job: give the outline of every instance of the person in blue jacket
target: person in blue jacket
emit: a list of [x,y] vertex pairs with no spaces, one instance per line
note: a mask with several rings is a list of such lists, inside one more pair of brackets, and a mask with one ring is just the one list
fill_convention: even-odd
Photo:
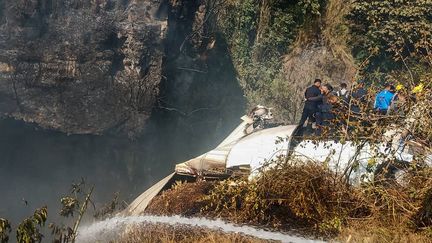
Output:
[[385,89],[377,94],[375,100],[374,108],[379,114],[386,115],[393,99],[394,93],[391,91],[396,89],[390,84],[386,84]]

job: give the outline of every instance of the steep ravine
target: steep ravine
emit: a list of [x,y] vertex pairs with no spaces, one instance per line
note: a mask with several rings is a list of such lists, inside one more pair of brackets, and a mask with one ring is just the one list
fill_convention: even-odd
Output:
[[[241,91],[236,82],[235,73],[223,42],[217,42],[213,50],[207,51],[202,48],[210,41],[190,37],[203,26],[200,22],[205,14],[205,6],[198,2],[187,1],[103,0],[98,1],[66,0],[26,0],[20,1],[2,0],[0,16],[0,114],[29,122],[33,122],[42,127],[72,134],[102,134],[111,133],[135,137],[143,133],[147,120],[156,108],[178,114],[168,117],[176,122],[205,122],[203,118],[222,113],[231,115],[233,110],[243,109]],[[206,59],[198,58],[205,51]],[[220,116],[212,121],[215,127]]]
[[[31,14],[15,16],[14,4],[32,3],[32,1],[0,1],[0,26],[5,31],[0,31],[0,116],[14,119],[0,119],[0,185],[3,200],[0,200],[0,214],[15,224],[28,215],[37,207],[47,204],[50,212],[50,221],[58,218],[59,197],[68,192],[70,184],[82,177],[95,187],[94,201],[98,206],[112,198],[113,192],[119,191],[121,200],[130,201],[154,183],[172,171],[174,165],[213,148],[239,123],[239,118],[244,112],[243,93],[237,83],[235,72],[223,41],[216,40],[214,47],[207,50],[208,41],[204,40],[201,45],[183,44],[193,26],[200,4],[177,1],[177,6],[164,1],[113,1],[109,4],[97,6],[86,1],[37,1],[23,9]],[[203,52],[208,58],[196,58]],[[76,58],[74,62],[69,61],[71,57]],[[30,36],[30,32],[39,34]]]
[[3,67],[0,78],[1,110],[2,114],[30,122],[34,122],[43,127],[73,134],[100,134],[113,129],[131,136],[142,131],[143,125],[150,115],[154,101],[158,95],[163,54],[161,38],[165,21],[158,20],[153,17],[158,8],[158,2],[138,1],[74,1],[62,0],[56,1],[39,0],[35,1],[1,1],[3,11],[1,18],[0,59]]
[[[266,64],[261,65],[264,73],[252,70],[246,71],[238,64],[244,62],[239,57],[236,35],[230,36],[223,32],[244,31],[235,25],[233,30],[222,29],[219,25],[225,15],[241,16],[227,2],[218,7],[214,1],[163,0],[101,0],[95,1],[73,0],[0,0],[0,115],[35,123],[42,127],[70,134],[113,134],[137,138],[143,134],[148,120],[152,114],[172,124],[173,134],[179,129],[191,129],[195,135],[209,133],[209,124],[217,130],[225,119],[236,119],[239,113],[244,113],[246,102],[250,108],[258,103],[274,107],[279,121],[292,123],[296,121],[302,105],[301,96],[292,97],[292,93],[299,94],[315,77],[334,84],[342,82],[350,82],[354,73],[354,65],[337,56],[325,37],[320,34],[305,41],[296,41],[280,59],[281,70],[270,80],[265,76]],[[260,45],[258,35],[274,27],[266,18],[256,16],[256,22],[249,36],[250,42],[247,47],[251,53]],[[316,29],[324,33],[334,25],[334,16],[343,15],[340,9],[330,8],[335,4],[331,0],[322,21],[316,22]],[[271,12],[261,3],[254,8],[258,14],[260,9]],[[259,90],[254,88],[253,82],[264,82]],[[254,65],[260,66],[260,60],[254,60]],[[199,142],[199,138],[189,142]]]

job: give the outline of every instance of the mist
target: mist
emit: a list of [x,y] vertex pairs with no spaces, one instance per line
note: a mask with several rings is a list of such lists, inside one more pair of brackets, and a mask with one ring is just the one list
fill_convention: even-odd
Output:
[[[245,99],[225,40],[218,32],[209,36],[200,33],[200,41],[191,39],[194,23],[204,17],[197,3],[187,2],[183,5],[168,6],[168,2],[163,0],[161,4],[137,4],[126,1],[107,1],[107,5],[90,4],[86,1],[76,1],[75,5],[62,1],[53,2],[45,1],[40,5],[30,5],[25,8],[11,1],[0,2],[0,22],[5,34],[0,36],[0,64],[4,67],[0,72],[0,216],[9,220],[15,226],[33,213],[36,208],[48,206],[48,222],[64,220],[58,215],[60,208],[60,198],[70,192],[71,184],[84,179],[87,185],[95,185],[92,200],[98,208],[110,201],[118,191],[120,201],[128,203],[156,182],[173,171],[176,164],[197,156],[213,148],[227,136],[233,128],[237,126],[245,109]],[[93,214],[92,206],[88,213]]]
[[[0,168],[0,216],[8,219],[15,225],[25,218],[31,215],[36,208],[47,205],[49,213],[48,222],[63,220],[58,215],[60,208],[60,198],[70,192],[71,183],[78,182],[83,178],[88,185],[95,185],[95,190],[92,199],[97,208],[110,201],[117,191],[120,195],[120,200],[128,203],[154,183],[173,171],[175,164],[196,156],[210,149],[223,139],[237,123],[241,112],[239,108],[237,119],[222,119],[215,115],[211,116],[200,125],[185,123],[187,118],[165,111],[156,112],[146,127],[146,131],[143,136],[135,140],[117,136],[67,135],[63,133],[41,129],[38,126],[10,119],[0,120],[0,155],[1,159]],[[176,117],[184,121],[174,122]],[[94,209],[90,208],[88,213],[92,214]],[[209,131],[205,133],[203,129]]]

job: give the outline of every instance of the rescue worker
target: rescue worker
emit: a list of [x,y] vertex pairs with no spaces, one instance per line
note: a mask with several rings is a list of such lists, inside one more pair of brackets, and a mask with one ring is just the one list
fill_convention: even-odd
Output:
[[354,113],[361,113],[360,104],[365,104],[367,100],[366,101],[367,95],[367,91],[365,88],[365,84],[363,80],[359,80],[356,85],[351,95],[352,102],[351,111]]
[[323,128],[323,127],[328,126],[330,125],[330,121],[335,119],[335,115],[333,112],[333,105],[338,102],[336,101],[338,100],[336,96],[332,95],[333,88],[330,84],[326,84],[321,87],[321,92],[322,92],[321,96],[309,98],[309,100],[316,101],[321,99],[322,103],[318,105],[318,109],[316,113],[315,114],[317,129],[316,131],[316,135],[321,135]]
[[346,100],[348,98],[348,94],[347,85],[346,83],[341,83],[340,85],[340,89],[336,92],[336,96],[340,97],[341,99]]
[[313,85],[306,89],[304,96],[305,96],[305,103],[299,125],[302,129],[307,119],[308,121],[307,129],[312,132],[312,124],[315,120],[314,115],[317,111],[318,110],[318,106],[322,101],[322,99],[312,100],[309,99],[319,97],[321,96],[321,89],[320,91],[321,84],[321,80],[316,78],[313,84]]
[[374,108],[378,113],[382,115],[386,115],[388,111],[390,106],[393,99],[394,93],[390,91],[395,90],[394,86],[390,84],[386,84],[385,87],[385,89],[377,94],[375,100]]
[[406,101],[406,97],[403,91],[404,91],[404,89],[403,85],[400,84],[396,86],[395,92],[393,97],[389,108],[387,114],[395,115],[403,115],[403,109],[401,109],[403,105]]

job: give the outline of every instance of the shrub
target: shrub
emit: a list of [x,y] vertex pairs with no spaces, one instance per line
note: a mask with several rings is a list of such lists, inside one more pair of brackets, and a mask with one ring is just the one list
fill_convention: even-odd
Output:
[[277,166],[267,170],[254,181],[248,182],[244,180],[222,181],[216,186],[204,200],[207,206],[202,211],[213,216],[220,216],[229,218],[237,222],[245,222],[276,227],[284,227],[292,225],[313,227],[326,233],[333,233],[338,231],[345,222],[347,217],[353,214],[358,214],[364,210],[359,203],[359,199],[350,186],[342,182],[328,169],[314,162],[305,163],[280,162]]
[[377,71],[381,73],[388,73],[394,70],[399,70],[414,66],[419,62],[430,62],[430,58],[426,58],[430,53],[432,45],[432,20],[431,16],[432,3],[428,1],[417,0],[413,1],[385,0],[372,0],[364,1],[354,0],[352,11],[348,16],[352,34],[351,43],[354,55],[360,62],[369,59],[368,72]]
[[47,219],[47,207],[42,207],[44,208],[37,209],[32,216],[22,221],[19,225],[17,229],[17,242],[30,243],[32,243],[41,242],[43,237],[42,233],[39,231],[42,229],[40,228],[44,226]]
[[189,216],[198,214],[200,210],[204,205],[201,200],[208,192],[213,186],[213,183],[209,182],[201,181],[202,182],[190,183],[182,183],[180,182],[176,184],[170,189],[164,192],[159,196],[152,200],[150,204],[146,210],[146,214],[147,213],[158,215],[180,215]]
[[[301,0],[295,1],[281,0],[259,1],[247,0],[245,1],[227,1],[225,10],[221,11],[217,18],[218,28],[224,35],[228,43],[233,62],[238,74],[238,78],[249,104],[250,108],[260,104],[279,109],[285,114],[279,116],[280,120],[287,120],[287,112],[291,106],[290,100],[281,100],[291,85],[285,82],[281,87],[281,82],[284,78],[281,69],[283,56],[287,54],[295,40],[300,27],[304,25],[313,26],[312,22],[323,12],[326,0]],[[287,92],[292,93],[291,89]]]

